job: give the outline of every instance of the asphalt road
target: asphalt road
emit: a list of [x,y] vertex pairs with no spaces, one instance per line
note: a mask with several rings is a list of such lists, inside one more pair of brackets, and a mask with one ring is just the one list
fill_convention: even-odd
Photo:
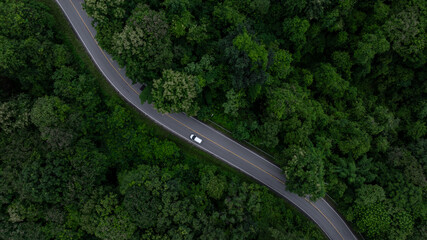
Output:
[[[327,202],[323,199],[313,202],[285,190],[285,178],[280,168],[248,149],[214,129],[195,119],[182,114],[160,114],[149,104],[141,104],[139,97],[141,84],[132,84],[132,81],[126,77],[125,70],[120,68],[116,62],[111,59],[113,58],[101,49],[94,38],[96,31],[91,25],[91,18],[86,14],[82,8],[82,4],[83,0],[56,0],[76,33],[94,62],[105,77],[116,90],[131,104],[164,128],[188,141],[192,144],[211,154],[255,179],[265,185],[297,207],[302,212],[315,222],[319,227],[330,239],[339,240],[344,240],[357,239],[345,222]],[[191,141],[189,137],[192,132],[204,140],[200,145]]]

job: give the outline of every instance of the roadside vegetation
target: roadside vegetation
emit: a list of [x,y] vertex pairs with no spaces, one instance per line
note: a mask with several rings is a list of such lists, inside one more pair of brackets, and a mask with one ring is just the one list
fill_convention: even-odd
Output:
[[336,201],[341,211],[367,239],[426,239],[426,190],[427,142],[425,138],[427,131],[427,66],[427,2],[423,0],[367,1],[345,0],[323,0],[319,1],[299,0],[226,0],[222,1],[180,0],[121,1],[101,0],[86,0],[85,9],[95,19],[98,41],[121,65],[126,66],[128,76],[135,81],[148,84],[141,97],[142,101],[149,100],[162,112],[186,112],[203,120],[211,119],[232,131],[235,138],[248,141],[273,155],[287,177],[287,189],[301,195],[309,194],[315,199],[324,196],[326,192]]
[[[314,224],[264,187],[251,181],[203,153],[188,147],[167,134],[132,110],[104,82],[79,44],[54,2],[47,0],[0,0],[0,239],[169,239],[324,239],[323,235]],[[173,79],[179,72],[170,71],[165,80]]]

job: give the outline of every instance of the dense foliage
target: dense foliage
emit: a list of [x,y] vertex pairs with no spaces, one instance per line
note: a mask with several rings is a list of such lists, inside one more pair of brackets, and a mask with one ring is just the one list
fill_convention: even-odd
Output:
[[[427,2],[423,0],[317,0],[225,0],[221,1],[201,0],[138,0],[130,1],[86,0],[85,9],[94,18],[99,43],[122,64],[127,66],[129,76],[136,81],[148,83],[153,98],[147,96],[142,99],[154,99],[159,111],[185,111],[202,119],[210,118],[230,129],[236,138],[249,141],[275,155],[276,163],[282,166],[288,179],[287,188],[302,195],[309,194],[315,199],[329,193],[349,220],[370,239],[426,239],[426,186],[425,171],[427,160],[426,122],[427,112],[426,90],[427,62]],[[162,100],[166,90],[171,93],[182,92],[186,95],[170,95]],[[176,102],[193,108],[171,108]],[[173,79],[177,84],[158,87]]]
[[[324,239],[323,235],[311,222],[285,204],[283,200],[273,195],[264,187],[238,178],[234,173],[196,157],[181,150],[175,143],[155,135],[155,131],[136,119],[120,100],[100,93],[97,83],[84,64],[71,48],[72,44],[64,44],[63,33],[57,30],[68,26],[57,26],[50,9],[36,0],[1,0],[0,5],[0,234],[0,239],[233,239]],[[180,78],[184,73],[165,71],[159,81],[166,83]],[[143,6],[138,13],[153,19],[157,19],[155,12]],[[114,0],[112,4],[121,3]]]

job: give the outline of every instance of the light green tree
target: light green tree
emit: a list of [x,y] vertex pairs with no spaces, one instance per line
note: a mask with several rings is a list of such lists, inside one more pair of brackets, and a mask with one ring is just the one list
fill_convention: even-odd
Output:
[[364,185],[356,190],[356,194],[357,198],[355,202],[355,203],[360,205],[362,206],[366,206],[374,203],[381,202],[385,199],[385,192],[383,188],[381,186],[377,185],[372,185],[364,184]]
[[391,226],[392,221],[387,209],[384,204],[380,203],[376,203],[368,206],[356,206],[355,210],[356,218],[356,224],[360,230],[364,233],[369,237],[375,239],[384,239],[385,235],[389,233]]
[[380,33],[378,34],[365,34],[362,36],[362,40],[358,42],[357,48],[355,51],[353,56],[355,60],[355,62],[362,65],[367,64],[374,58],[376,54],[380,53],[384,53],[390,49],[390,44],[384,36]]
[[309,20],[298,18],[300,17],[296,17],[287,19],[283,22],[283,30],[286,36],[295,44],[301,45],[305,44],[306,40],[305,34],[307,31],[310,25],[308,21]]
[[398,53],[405,60],[409,61],[417,66],[420,66],[426,63],[427,34],[426,29],[427,22],[425,20],[427,15],[425,9],[425,4],[418,3],[419,7],[411,1],[406,7],[406,8],[396,14],[393,14],[386,23],[384,27],[387,35],[390,40],[392,49]]
[[280,88],[273,88],[269,89],[269,93],[267,96],[267,109],[268,114],[279,120],[287,118],[291,116],[301,109],[304,105],[304,101],[308,96],[300,87],[296,85],[285,84]]
[[268,52],[263,44],[260,44],[253,40],[253,37],[249,35],[245,28],[243,32],[243,33],[238,35],[233,41],[233,45],[239,49],[239,50],[244,52],[248,55],[252,62],[254,70],[258,65],[260,65],[262,70],[266,70],[268,62]]
[[425,122],[419,120],[413,123],[409,126],[408,127],[408,134],[411,138],[416,140],[424,136],[427,132],[427,127],[425,123]]
[[318,90],[324,94],[329,96],[335,99],[339,99],[343,97],[346,91],[349,87],[349,82],[341,78],[341,76],[337,73],[335,68],[331,64],[327,63],[327,64],[322,63],[316,70],[314,74],[314,82]]
[[163,70],[162,77],[153,81],[152,95],[155,107],[162,113],[184,112],[190,115],[196,115],[199,108],[197,102],[197,78],[191,75],[171,70]]
[[135,8],[123,29],[112,36],[112,47],[113,53],[121,65],[126,65],[128,75],[133,81],[143,82],[150,78],[157,77],[162,70],[170,66],[173,57],[169,28],[164,12],[151,10],[149,6],[140,4]]
[[244,91],[235,92],[235,90],[234,89],[230,89],[226,94],[227,101],[223,105],[224,109],[224,113],[229,114],[234,117],[238,117],[238,110],[247,106],[247,104],[245,100],[245,95]]
[[301,196],[309,195],[311,200],[315,200],[325,195],[324,173],[323,160],[324,157],[322,152],[314,146],[306,147],[301,147],[296,145],[292,145],[284,151],[283,157],[288,160],[287,161],[286,165],[282,168],[287,179],[286,186],[287,189]]
[[269,70],[271,70],[269,71],[280,79],[284,79],[287,77],[291,70],[292,54],[285,50],[281,49],[280,49],[274,53],[273,61],[272,65]]
[[136,232],[137,226],[131,221],[132,217],[119,203],[117,194],[110,194],[100,201],[100,203],[96,206],[96,210],[99,216],[100,216],[98,225],[95,232],[95,236],[103,239],[114,240],[126,239],[130,239],[135,230]]

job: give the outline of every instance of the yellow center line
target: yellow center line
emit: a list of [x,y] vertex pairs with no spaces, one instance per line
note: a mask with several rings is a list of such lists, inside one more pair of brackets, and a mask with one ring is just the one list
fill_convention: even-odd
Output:
[[344,238],[335,226],[325,215],[320,209],[309,200],[307,198],[303,198],[312,205],[316,210],[320,212],[323,217],[328,221],[337,232],[343,240],[344,240]]
[[[188,129],[192,131],[206,139],[223,149],[231,153],[237,157],[250,164],[258,169],[274,178],[283,184],[285,184],[286,183],[269,173],[269,172],[247,160],[239,155],[226,148],[212,140],[200,133],[183,123],[168,114],[165,114]],[[307,198],[303,198],[308,202],[325,218],[332,226],[339,235],[344,240],[343,236],[341,234],[335,226],[323,212],[315,205],[309,200]]]
[[[174,120],[188,129],[205,138],[216,145],[225,150],[229,152],[242,160],[246,162],[265,173],[269,175],[278,181],[283,184],[285,184],[285,182],[281,180],[267,171],[237,154],[228,149],[212,140],[191,128],[185,124],[179,121],[173,117],[168,114],[166,114],[168,117]],[[121,74],[113,65],[97,42],[87,25],[78,11],[72,0],[69,0],[78,15],[85,26],[87,30],[104,56],[111,66],[117,73],[120,77],[135,93],[139,95],[139,94],[124,78]],[[341,234],[338,230],[334,225],[321,210],[310,201],[308,199],[304,198],[304,199],[312,205],[316,210],[320,212],[323,217],[328,221],[341,237],[344,240],[343,236]]]
[[271,174],[267,171],[253,163],[244,158],[228,149],[212,140],[200,133],[183,123],[173,117],[168,114],[166,114],[166,115],[180,124],[188,129],[205,138],[216,145],[225,150],[229,152],[237,157],[250,164],[258,169],[274,178],[283,184],[285,184],[284,182],[275,176]]
[[120,73],[113,65],[108,58],[102,49],[97,42],[95,38],[89,29],[87,25],[78,11],[76,7],[72,1],[70,0],[69,0],[75,10],[91,36],[100,50],[101,52],[109,63],[117,73],[120,77],[135,93],[139,95],[139,94],[124,78]]

